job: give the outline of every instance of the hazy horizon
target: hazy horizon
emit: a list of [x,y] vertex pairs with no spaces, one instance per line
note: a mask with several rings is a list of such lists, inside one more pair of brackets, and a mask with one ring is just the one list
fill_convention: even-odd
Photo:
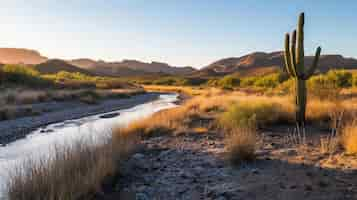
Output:
[[347,57],[357,57],[356,41],[357,28],[355,23],[357,3],[352,1],[337,4],[333,1],[291,2],[276,0],[265,3],[253,0],[209,2],[200,1],[152,1],[148,4],[141,0],[135,1],[89,1],[80,0],[73,2],[60,2],[39,0],[31,2],[14,0],[5,2],[0,9],[0,21],[2,22],[1,47],[33,49],[50,58],[72,59],[77,58],[88,58],[96,60],[115,61],[126,59],[148,62],[155,61],[167,63],[174,66],[192,66],[197,68],[205,66],[219,59],[227,57],[237,57],[256,51],[272,52],[281,50],[283,46],[284,34],[296,26],[298,14],[303,10],[306,14],[306,54],[311,54],[318,45],[322,46],[322,54],[341,54]]

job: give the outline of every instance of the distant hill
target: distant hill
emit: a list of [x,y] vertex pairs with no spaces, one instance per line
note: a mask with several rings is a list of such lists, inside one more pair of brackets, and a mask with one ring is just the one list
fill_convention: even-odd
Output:
[[108,74],[112,76],[123,76],[138,75],[142,75],[156,73],[161,73],[175,75],[187,75],[191,74],[197,70],[191,67],[174,67],[169,65],[165,63],[155,62],[147,63],[135,60],[124,60],[120,62],[114,62],[96,61],[89,59],[76,59],[68,62],[74,65],[88,70],[94,72],[98,74]]
[[193,67],[174,67],[165,63],[155,62],[147,63],[134,60],[124,60],[120,62],[115,62],[95,61],[91,59],[76,59],[72,60],[50,59],[41,55],[40,53],[35,50],[16,48],[0,48],[0,63],[5,64],[15,64],[36,65],[40,72],[45,73],[53,73],[60,71],[80,72],[88,74],[89,73],[101,76],[138,76],[154,74],[188,75],[196,71]]
[[86,70],[70,64],[65,61],[57,59],[50,59],[40,64],[34,65],[34,68],[40,72],[40,73],[47,74],[52,74],[56,73],[60,71],[74,72],[78,72],[89,75],[92,75],[92,73]]
[[[237,72],[240,72],[248,74],[256,74],[258,75],[278,70],[284,68],[284,63],[283,52],[276,52],[268,53],[260,52],[256,52],[241,57],[237,57],[227,58],[219,60],[200,70],[200,73],[212,73],[212,71],[218,74],[225,74]],[[321,55],[318,67],[318,72],[325,72],[331,69],[357,69],[357,60],[352,58],[346,58],[340,55]],[[312,56],[305,57],[305,62],[306,66],[310,66],[313,60]]]
[[[165,63],[157,62],[148,63],[135,60],[125,60],[118,62],[108,62],[101,60],[96,61],[88,58],[83,58],[71,60],[49,59],[35,50],[14,48],[0,48],[0,63],[5,64],[20,64],[33,65],[42,73],[54,73],[61,71],[78,72],[102,76],[125,76],[168,75],[183,76],[202,77],[219,76],[238,72],[243,75],[262,75],[283,69],[284,64],[283,52],[274,52],[270,53],[260,52],[256,52],[240,57],[225,58],[217,61],[199,70],[189,67],[175,67]],[[357,60],[353,58],[346,58],[340,55],[322,55],[318,67],[318,72],[325,72],[331,69],[353,69],[357,70]],[[307,66],[311,65],[313,57],[307,55],[305,62]]]
[[38,52],[34,50],[27,49],[11,48],[0,48],[0,63],[7,64],[38,64],[46,61],[48,59],[47,58],[43,56]]

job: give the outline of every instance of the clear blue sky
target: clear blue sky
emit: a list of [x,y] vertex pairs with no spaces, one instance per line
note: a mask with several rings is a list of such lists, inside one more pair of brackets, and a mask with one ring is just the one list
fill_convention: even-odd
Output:
[[255,51],[276,51],[282,49],[284,33],[291,30],[295,27],[299,12],[306,11],[306,52],[311,54],[318,44],[322,46],[324,54],[342,54],[349,57],[357,57],[357,1],[353,0],[338,1],[334,0],[223,0],[218,1],[210,0],[117,0],[47,0],[11,0],[1,3],[0,10],[0,47],[17,47],[37,49],[43,54],[52,58],[56,57],[65,59],[83,57],[108,60],[135,59],[146,61],[160,61],[175,65],[189,65],[197,67],[201,67],[221,58],[241,55]]

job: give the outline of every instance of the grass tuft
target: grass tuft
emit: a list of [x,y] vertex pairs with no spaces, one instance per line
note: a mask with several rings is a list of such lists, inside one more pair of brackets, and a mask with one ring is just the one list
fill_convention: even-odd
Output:
[[226,140],[227,157],[230,162],[235,165],[239,165],[243,162],[247,162],[252,161],[256,158],[256,154],[255,153],[258,146],[258,136],[254,118],[249,121],[249,126],[241,127],[229,130],[226,135],[225,142]]
[[342,145],[348,154],[356,154],[357,152],[357,125],[356,123],[352,123],[347,125],[343,128],[342,133],[341,141]]
[[118,166],[123,160],[127,158],[129,154],[135,147],[135,140],[130,136],[122,132],[118,129],[113,132],[113,140],[109,140],[101,145],[94,142],[81,140],[73,145],[63,146],[58,146],[54,149],[54,153],[51,157],[47,157],[40,159],[31,158],[17,166],[10,174],[9,182],[7,184],[7,195],[9,200],[18,200],[39,199],[54,200],[87,199],[93,194],[100,192],[102,185],[109,177],[114,175],[117,171]]

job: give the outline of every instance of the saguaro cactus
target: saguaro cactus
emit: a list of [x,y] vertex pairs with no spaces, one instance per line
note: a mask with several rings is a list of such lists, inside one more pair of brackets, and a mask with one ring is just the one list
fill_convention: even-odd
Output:
[[306,80],[309,79],[314,72],[317,67],[321,51],[320,47],[317,48],[314,59],[312,65],[309,69],[305,69],[304,62],[304,13],[300,13],[297,29],[292,32],[291,45],[290,44],[290,37],[288,33],[285,36],[285,50],[284,54],[286,71],[287,71],[289,75],[295,79],[296,89],[296,120],[299,125],[303,125],[305,121],[306,104],[307,98]]

